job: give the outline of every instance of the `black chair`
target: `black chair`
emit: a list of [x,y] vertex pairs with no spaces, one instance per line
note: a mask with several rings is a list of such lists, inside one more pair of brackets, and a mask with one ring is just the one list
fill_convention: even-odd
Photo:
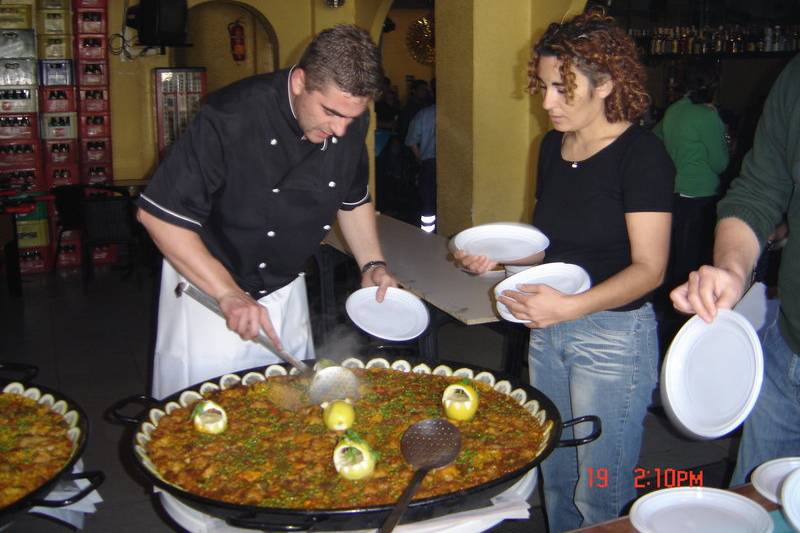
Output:
[[70,230],[79,231],[81,236],[81,273],[84,286],[94,276],[92,253],[93,247],[114,244],[122,245],[121,255],[125,261],[125,276],[134,271],[138,248],[133,212],[133,205],[127,188],[99,184],[97,185],[70,185],[55,187],[51,191],[55,198],[55,204],[59,219],[55,262],[57,266],[62,247],[63,232]]

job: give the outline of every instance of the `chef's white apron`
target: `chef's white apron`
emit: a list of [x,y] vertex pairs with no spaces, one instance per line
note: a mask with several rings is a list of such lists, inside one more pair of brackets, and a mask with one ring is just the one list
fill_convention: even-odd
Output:
[[[167,261],[163,260],[158,317],[158,329],[154,361],[152,394],[157,399],[162,399],[173,393],[222,374],[282,361],[275,354],[259,344],[241,339],[239,335],[229,330],[224,320],[188,296],[176,297],[175,292],[176,285],[186,280]],[[299,359],[314,358],[314,350],[304,276],[301,272],[295,280],[276,291],[257,301],[268,310],[270,319],[287,351]]]

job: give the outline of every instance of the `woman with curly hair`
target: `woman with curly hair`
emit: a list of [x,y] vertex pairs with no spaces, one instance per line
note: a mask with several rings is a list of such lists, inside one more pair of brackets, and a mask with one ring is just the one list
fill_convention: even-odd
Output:
[[[638,60],[634,43],[610,18],[594,13],[580,15],[563,24],[552,24],[535,45],[529,67],[530,91],[540,93],[554,128],[546,134],[541,144],[533,223],[551,239],[543,261],[572,263],[582,266],[591,276],[592,289],[572,296],[540,284],[523,285],[499,298],[512,313],[531,328],[529,359],[531,383],[554,401],[564,420],[596,413],[602,420],[602,435],[585,446],[557,448],[542,464],[546,512],[551,533],[568,530],[614,518],[635,498],[634,471],[639,456],[645,413],[657,381],[658,349],[655,315],[651,303],[652,292],[662,284],[668,260],[674,166],[660,139],[634,122],[645,112],[650,100],[644,89],[644,69]],[[489,258],[456,253],[460,266],[479,274],[496,266]],[[576,439],[587,435],[588,429],[578,425],[573,432]],[[572,438],[569,428],[563,437]]]

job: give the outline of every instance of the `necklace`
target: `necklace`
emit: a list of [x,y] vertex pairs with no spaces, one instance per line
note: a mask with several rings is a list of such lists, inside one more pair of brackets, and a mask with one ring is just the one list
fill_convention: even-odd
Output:
[[578,161],[572,161],[570,166],[574,169],[578,168]]

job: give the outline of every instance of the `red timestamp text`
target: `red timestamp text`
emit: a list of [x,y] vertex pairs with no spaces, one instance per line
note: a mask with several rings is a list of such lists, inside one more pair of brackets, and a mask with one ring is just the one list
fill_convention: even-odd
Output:
[[645,468],[639,467],[634,470],[634,487],[637,489],[656,489],[665,488],[703,486],[703,470],[696,472],[691,470],[677,469],[668,467],[664,468],[655,467],[653,468]]

